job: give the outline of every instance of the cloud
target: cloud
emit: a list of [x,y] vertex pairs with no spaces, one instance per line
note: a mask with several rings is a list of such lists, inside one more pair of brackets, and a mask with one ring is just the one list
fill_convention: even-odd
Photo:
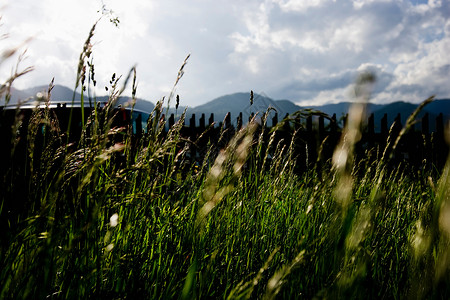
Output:
[[[450,97],[450,90],[447,83],[450,61],[450,1],[366,0],[343,1],[323,0],[221,0],[213,1],[201,0],[183,1],[103,0],[106,7],[113,10],[120,20],[119,28],[115,28],[106,16],[98,25],[93,40],[94,59],[99,94],[104,93],[104,88],[113,73],[126,75],[132,66],[137,65],[138,75],[138,96],[154,101],[168,95],[176,78],[178,70],[187,54],[191,54],[184,76],[177,88],[184,105],[195,106],[225,94],[253,90],[278,99],[289,99],[305,105],[349,100],[352,85],[359,72],[372,69],[378,79],[373,91],[373,102],[385,102],[397,100],[419,101],[435,93],[440,97]],[[73,87],[78,57],[91,26],[101,16],[102,1],[81,0],[72,2],[51,0],[44,0],[38,3],[8,0],[1,31],[11,33],[6,45],[19,44],[29,36],[35,37],[29,45],[27,64],[34,65],[37,70],[18,82],[18,88],[47,84],[54,75],[57,84]]]
[[278,84],[266,85],[266,94],[278,97],[289,98],[295,101],[312,104],[339,101],[348,96],[348,91],[358,73],[364,69],[372,70],[377,76],[378,80],[374,92],[374,101],[383,102],[404,99],[417,102],[434,89],[444,97],[450,95],[450,91],[444,83],[448,76],[450,58],[443,53],[450,50],[448,28],[447,13],[443,12],[449,5],[438,1],[415,5],[407,1],[354,1],[353,5],[328,1],[326,6],[323,1],[298,2],[274,1],[265,1],[258,11],[251,13],[260,26],[248,26],[249,33],[245,35],[238,33],[231,36],[235,46],[231,61],[246,66],[260,78],[290,78],[282,80],[277,80]]
[[324,0],[274,0],[274,3],[278,4],[282,11],[287,12],[301,12],[303,13],[307,11],[312,8],[316,8],[325,5],[330,1]]
[[[423,99],[435,93],[439,97],[447,97],[450,93],[450,88],[448,84],[448,80],[450,73],[450,62],[447,54],[450,49],[450,36],[447,32],[442,40],[436,40],[430,43],[421,43],[420,47],[413,56],[397,64],[394,70],[395,79],[392,83],[388,90],[399,94],[401,93],[406,100],[412,99],[415,100]],[[450,21],[447,21],[446,28],[450,28]]]

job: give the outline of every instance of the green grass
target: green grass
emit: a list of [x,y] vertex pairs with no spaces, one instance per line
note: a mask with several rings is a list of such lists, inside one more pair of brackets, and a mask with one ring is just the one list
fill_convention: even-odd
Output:
[[[26,151],[12,154],[26,162],[26,176],[12,163],[2,174],[1,217],[9,218],[5,208],[15,201],[23,202],[25,208],[1,227],[3,232],[0,251],[0,299],[84,298],[133,299],[138,298],[163,299],[184,298],[264,299],[309,298],[433,298],[449,298],[450,264],[448,213],[449,209],[449,162],[441,173],[421,171],[414,173],[388,165],[390,147],[381,160],[353,161],[353,148],[360,135],[361,112],[358,108],[350,113],[348,126],[332,162],[321,162],[320,166],[300,175],[295,172],[294,144],[277,145],[264,128],[251,124],[235,134],[222,152],[214,145],[209,146],[205,159],[198,165],[188,164],[186,141],[179,136],[183,119],[166,134],[159,119],[164,112],[163,100],[158,103],[148,122],[148,134],[135,146],[128,131],[111,128],[112,106],[122,90],[117,78],[112,86],[110,104],[94,112],[84,125],[79,144],[68,146],[56,120],[49,110],[36,110],[28,128]],[[38,147],[34,144],[40,123],[45,125],[43,144]],[[14,184],[25,178],[26,193],[21,193],[23,186]],[[89,56],[81,55],[79,73]],[[360,85],[366,84],[372,78],[361,78]],[[132,81],[133,99],[136,93],[135,79]],[[8,97],[6,85],[0,96]],[[269,137],[268,148],[263,137]],[[183,74],[182,67],[176,83]],[[81,88],[87,85],[77,81]]]

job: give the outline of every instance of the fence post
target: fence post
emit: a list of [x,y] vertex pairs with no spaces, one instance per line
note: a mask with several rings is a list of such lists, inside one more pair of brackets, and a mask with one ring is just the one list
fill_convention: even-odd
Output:
[[443,138],[444,134],[444,126],[443,117],[443,113],[441,113],[437,116],[436,121],[436,132],[440,137],[442,136]]
[[275,127],[278,123],[278,114],[276,111],[275,114],[273,118],[272,119],[272,127]]
[[193,129],[195,128],[195,122],[196,124],[195,119],[195,114],[192,114],[192,115],[189,122],[189,126]]
[[135,125],[136,135],[137,137],[141,137],[142,133],[142,114],[139,114],[135,121]]
[[426,113],[425,114],[422,118],[421,123],[421,137],[422,137],[420,141],[421,157],[423,161],[425,158],[426,165],[429,166],[429,164],[432,160],[432,150],[430,146],[431,144],[429,130],[429,115],[430,114]]
[[368,148],[367,150],[370,150],[374,148],[375,144],[375,126],[374,113],[371,113],[368,118],[367,127],[367,131],[365,135],[363,133],[362,141],[367,142]]
[[396,137],[400,132],[402,128],[401,118],[401,114],[399,112],[394,120],[394,124],[393,131],[395,134]]
[[321,150],[321,154],[320,161],[318,160],[317,168],[318,172],[319,175],[322,171],[321,167],[322,165],[322,161],[325,161],[332,157],[334,151],[339,141],[339,136],[337,120],[336,114],[334,113],[330,120],[330,130],[328,134],[328,139]]
[[290,132],[291,126],[290,128],[289,115],[287,112],[285,116],[283,119],[283,131],[286,132]]
[[319,141],[321,144],[323,140],[325,135],[324,122],[324,118],[321,114],[321,116],[319,116],[319,125],[318,129]]
[[214,113],[211,113],[208,123],[210,127],[214,122]]
[[240,112],[238,117],[237,120],[237,130],[240,130],[242,128],[243,116],[242,112]]
[[169,125],[169,129],[172,128],[175,122],[175,117],[173,113],[172,113],[169,118],[169,123],[168,121]]
[[387,137],[388,133],[388,126],[387,117],[387,113],[385,113],[382,118],[381,121],[381,133],[383,137],[383,138]]
[[225,125],[225,128],[230,128],[231,126],[231,114],[232,113],[228,112],[225,117],[224,121]]
[[313,116],[309,115],[306,120],[306,148],[307,146],[306,152],[307,156],[306,167],[307,168],[315,163],[317,159],[317,142],[314,136],[313,127],[312,117]]
[[199,120],[199,126],[202,132],[204,130],[205,126],[205,115],[203,112]]
[[378,144],[377,146],[381,154],[384,151],[387,144],[388,130],[388,124],[387,113],[385,113],[381,119],[380,122],[380,132],[376,141]]
[[249,123],[250,123],[254,116],[254,115],[253,111],[249,116],[249,120],[248,118]]
[[422,118],[421,123],[422,121],[422,134],[427,135],[429,134],[429,115],[430,114],[426,113],[425,114]]
[[444,127],[443,114],[441,113],[437,116],[436,121],[436,131],[433,137],[433,154],[434,152],[436,156],[435,158],[435,162],[438,168],[441,169],[443,168],[447,157],[448,148],[445,142],[444,137]]
[[308,116],[306,122],[306,130],[307,132],[312,134],[312,116]]
[[336,134],[337,132],[337,118],[335,113],[334,113],[331,119],[330,124],[330,131],[332,134]]
[[[188,138],[191,140],[196,140],[198,136],[198,132],[199,128],[196,128],[196,117],[193,113],[189,121],[189,128],[190,130],[188,131],[190,136]],[[189,146],[190,156],[191,154],[191,159],[195,160],[197,155],[196,146],[197,145],[191,144]]]
[[369,139],[372,139],[374,135],[375,131],[374,120],[374,115],[375,114],[371,113],[368,119],[368,135]]

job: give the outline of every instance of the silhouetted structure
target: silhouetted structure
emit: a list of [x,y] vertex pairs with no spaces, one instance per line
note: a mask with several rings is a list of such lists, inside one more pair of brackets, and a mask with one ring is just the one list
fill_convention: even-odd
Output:
[[[275,144],[280,141],[289,146],[293,137],[299,170],[311,167],[319,161],[324,162],[330,159],[336,146],[339,141],[347,116],[338,121],[336,115],[329,117],[322,115],[310,115],[302,118],[298,116],[294,119],[286,115],[282,121],[278,121],[278,114],[274,113],[271,119],[272,126],[265,131],[265,138],[269,139],[269,132],[272,128],[276,128]],[[404,162],[410,165],[419,166],[433,166],[440,169],[444,166],[449,149],[444,137],[444,119],[442,113],[435,120],[435,130],[430,133],[430,117],[427,112],[421,119],[419,123],[421,127],[417,129],[415,125],[403,136],[393,156],[393,162]],[[198,120],[196,115],[186,116],[186,125],[180,130],[184,138],[193,142],[190,147],[191,158],[200,159],[209,142],[220,147],[225,147],[229,139],[244,126],[243,112],[237,116],[234,123],[230,112],[218,126],[214,119],[214,114],[210,115],[206,125],[206,117],[203,113]],[[356,158],[363,158],[369,150],[376,150],[374,159],[380,158],[388,142],[392,144],[402,128],[400,114],[397,115],[393,124],[388,124],[388,117],[386,113],[381,119],[380,124],[376,124],[372,113],[367,119],[362,129],[363,134],[361,140],[356,146]],[[21,126],[18,131],[18,138],[23,143],[26,139],[26,129],[33,110],[29,109],[16,110],[0,108],[1,117],[0,124],[0,137],[3,145],[9,144],[12,138],[11,127],[17,119],[21,119]],[[56,116],[62,133],[69,132],[71,143],[79,140],[81,133],[82,116],[80,107],[72,109],[59,105],[50,109],[50,113]],[[115,108],[111,114],[114,118],[112,125],[118,127],[132,126],[135,141],[147,135],[147,130],[146,126],[149,115],[143,112],[136,111],[131,114],[130,110],[122,108]],[[171,114],[167,119],[166,132],[177,122],[175,115]],[[11,150],[9,146],[2,146],[1,155],[8,158]],[[84,124],[93,109],[86,109]],[[253,114],[249,116],[249,121],[255,118]],[[69,129],[69,123],[70,115],[72,115]],[[38,137],[35,144],[39,145]],[[258,122],[262,123],[259,117]]]

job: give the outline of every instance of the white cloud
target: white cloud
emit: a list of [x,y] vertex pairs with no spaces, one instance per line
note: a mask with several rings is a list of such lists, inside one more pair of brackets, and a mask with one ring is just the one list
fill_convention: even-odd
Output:
[[[341,3],[331,3],[323,7],[319,1],[300,4],[292,2],[273,1],[280,6],[280,10],[274,7],[256,12],[265,22],[265,27],[248,27],[249,34],[245,35],[239,33],[233,36],[236,48],[233,58],[236,63],[254,62],[260,57],[259,64],[264,64],[265,68],[258,68],[259,77],[289,77],[291,80],[278,80],[279,84],[268,85],[274,90],[264,90],[267,94],[282,98],[288,98],[304,103],[338,102],[349,95],[342,93],[356,77],[358,71],[367,67],[377,73],[378,81],[374,93],[374,101],[381,102],[403,99],[402,94],[412,101],[419,101],[422,97],[416,92],[412,98],[410,89],[422,89],[425,94],[432,88],[442,92],[442,97],[448,97],[450,91],[440,86],[443,82],[450,63],[448,56],[441,54],[450,50],[444,30],[445,16],[439,3],[427,3],[425,12],[420,9],[422,4],[415,5],[404,1],[370,1],[354,1],[352,7]],[[305,15],[303,8],[314,8],[314,10]],[[284,58],[280,58],[278,53],[283,53]],[[289,3],[291,9],[285,9]],[[423,88],[425,82],[429,87]],[[352,78],[344,74],[352,74]]]
[[[433,91],[441,97],[450,97],[450,91],[445,81],[449,74],[450,5],[449,1],[367,0],[342,1],[324,0],[297,1],[293,0],[219,0],[215,1],[201,0],[183,1],[103,0],[107,8],[112,9],[120,20],[119,28],[115,28],[106,17],[98,24],[94,37],[94,61],[101,94],[113,73],[126,75],[132,66],[137,64],[139,88],[137,96],[155,101],[168,94],[176,77],[178,69],[189,52],[191,57],[177,91],[186,105],[197,105],[224,94],[253,90],[265,93],[269,96],[305,103],[318,103],[348,99],[348,91],[359,70],[369,68],[377,74],[378,80],[374,93],[374,101],[381,102],[399,100],[419,101]],[[10,45],[18,45],[31,35],[35,39],[28,44],[28,58],[24,63],[37,67],[35,71],[16,83],[18,88],[47,84],[54,75],[56,83],[73,87],[78,57],[91,26],[100,15],[101,1],[84,0],[74,1],[45,0],[38,2],[19,0],[7,0],[7,8],[2,10],[4,27],[0,27],[0,33],[10,32],[10,39],[1,41],[0,49]],[[10,65],[2,65],[1,74],[9,73]]]
[[313,105],[315,106],[322,105],[330,103],[336,103],[343,102],[351,100],[350,93],[350,87],[345,87],[341,88],[336,88],[338,89],[319,91],[313,98],[306,100],[308,101],[302,101],[298,102],[299,105],[304,106]]
[[277,3],[284,12],[288,11],[300,12],[305,13],[308,9],[312,8],[316,8],[326,4],[329,0],[278,0],[274,0],[274,3]]
[[358,10],[359,8],[360,10],[363,6],[372,4],[373,3],[393,2],[395,0],[353,0],[353,7]]
[[363,44],[367,41],[364,35],[367,30],[365,27],[368,25],[365,19],[359,18],[351,18],[346,21],[334,31],[333,35],[329,43],[329,49],[335,49],[338,47],[344,47],[351,52],[361,52],[366,49]]
[[447,97],[450,93],[450,88],[448,84],[448,80],[450,73],[450,60],[448,57],[448,52],[450,49],[450,36],[446,34],[446,37],[440,40],[425,44],[421,44],[419,51],[413,56],[397,65],[394,71],[395,79],[390,87],[393,91],[400,92],[405,89],[404,97],[410,98],[404,100],[410,100],[417,101],[436,93],[438,97]]

